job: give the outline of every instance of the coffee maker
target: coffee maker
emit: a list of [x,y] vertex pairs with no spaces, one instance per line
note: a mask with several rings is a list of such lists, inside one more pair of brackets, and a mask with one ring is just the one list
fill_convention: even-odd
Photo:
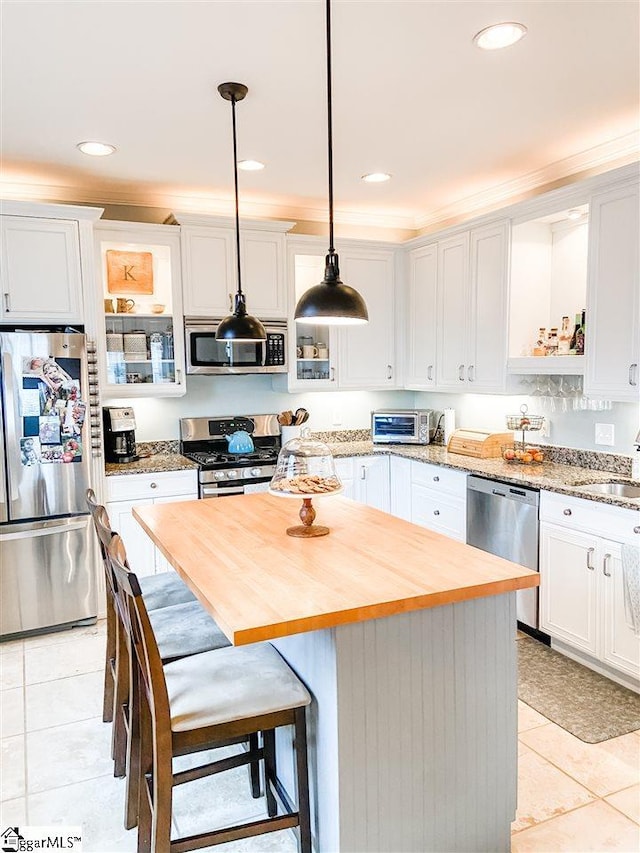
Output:
[[138,460],[136,453],[135,428],[135,417],[133,411],[130,407],[103,407],[103,416],[105,460],[112,463],[130,463]]

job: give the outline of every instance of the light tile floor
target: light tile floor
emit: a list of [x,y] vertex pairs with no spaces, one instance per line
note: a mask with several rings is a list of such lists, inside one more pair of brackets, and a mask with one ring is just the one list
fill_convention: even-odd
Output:
[[[101,721],[104,622],[96,626],[0,644],[0,723],[2,758],[0,825],[82,825],[86,853],[112,853],[136,850],[136,833],[122,827],[124,781],[113,778],[110,757],[110,727]],[[635,853],[640,849],[640,731],[595,745],[585,744],[519,701],[519,805],[512,837],[512,853],[615,851]],[[261,802],[250,799],[245,769],[203,780],[178,790],[175,801],[176,833],[183,834],[201,831],[201,816],[216,802],[221,823],[264,814]],[[272,851],[291,853],[297,848],[292,833],[283,832],[213,848],[220,853],[265,853]]]

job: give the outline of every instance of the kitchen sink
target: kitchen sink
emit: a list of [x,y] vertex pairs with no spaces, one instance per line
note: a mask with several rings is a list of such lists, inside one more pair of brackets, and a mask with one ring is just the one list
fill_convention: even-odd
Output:
[[578,486],[582,491],[594,494],[600,494],[632,499],[640,499],[640,486],[632,485],[628,483],[614,482],[595,483]]

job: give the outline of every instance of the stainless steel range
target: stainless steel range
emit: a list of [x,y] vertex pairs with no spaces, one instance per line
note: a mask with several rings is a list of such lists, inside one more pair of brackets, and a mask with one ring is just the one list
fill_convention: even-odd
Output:
[[[227,416],[180,419],[181,453],[198,464],[199,498],[207,498],[266,491],[275,470],[277,458],[281,445],[280,426],[275,415]],[[254,445],[253,453],[229,453],[229,438],[238,431],[244,431],[250,435]]]

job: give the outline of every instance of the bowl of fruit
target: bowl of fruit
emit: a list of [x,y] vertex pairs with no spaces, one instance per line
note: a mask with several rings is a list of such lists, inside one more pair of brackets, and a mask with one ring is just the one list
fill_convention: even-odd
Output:
[[514,443],[502,446],[502,457],[504,461],[512,463],[525,464],[538,464],[544,462],[544,453],[540,448],[531,446]]

